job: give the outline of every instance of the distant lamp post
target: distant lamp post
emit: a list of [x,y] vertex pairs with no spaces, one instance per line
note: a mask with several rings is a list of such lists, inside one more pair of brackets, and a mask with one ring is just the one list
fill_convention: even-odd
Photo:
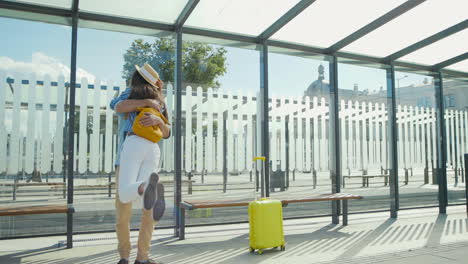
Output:
[[406,75],[400,78],[397,78],[397,84],[398,94],[397,92],[398,96],[400,96],[400,92],[399,87],[400,89],[400,84],[399,83],[401,82],[399,81],[408,77],[408,75]]

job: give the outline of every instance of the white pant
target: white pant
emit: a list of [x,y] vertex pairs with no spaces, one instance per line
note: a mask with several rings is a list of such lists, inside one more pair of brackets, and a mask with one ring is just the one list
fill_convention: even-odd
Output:
[[160,150],[158,144],[135,135],[131,135],[126,138],[123,144],[120,156],[120,166],[118,190],[119,198],[122,203],[128,203],[137,200],[140,196],[138,192],[138,187],[149,179],[151,173],[160,171],[159,170]]

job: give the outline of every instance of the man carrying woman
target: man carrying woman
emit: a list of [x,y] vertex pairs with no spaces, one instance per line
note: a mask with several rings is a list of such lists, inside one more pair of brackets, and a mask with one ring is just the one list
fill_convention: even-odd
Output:
[[[136,65],[136,69],[130,81],[130,86],[122,94],[111,101],[110,107],[118,113],[119,119],[119,147],[116,158],[116,174],[117,192],[115,205],[116,209],[116,230],[118,241],[118,250],[121,258],[118,264],[128,264],[131,250],[130,235],[130,222],[132,211],[132,203],[143,197],[143,209],[137,247],[138,247],[135,264],[145,263],[152,264],[158,264],[149,258],[150,245],[154,226],[161,217],[165,209],[164,198],[164,189],[162,185],[158,184],[159,178],[158,174],[161,154],[158,144],[137,135],[133,131],[132,127],[140,107],[149,107],[157,110],[168,120],[167,109],[162,91],[164,83],[160,80],[159,75],[148,63],[141,68]],[[160,117],[146,112],[144,117],[140,118],[139,123],[145,127],[157,126],[162,133],[163,138],[168,138],[170,134],[170,125]]]

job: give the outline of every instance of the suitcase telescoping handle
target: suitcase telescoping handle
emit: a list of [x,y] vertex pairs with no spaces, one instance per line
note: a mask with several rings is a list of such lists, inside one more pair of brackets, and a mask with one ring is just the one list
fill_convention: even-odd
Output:
[[[254,196],[254,200],[258,200],[262,197],[264,196],[264,189],[265,191],[264,180],[262,176],[261,178],[262,172],[261,170],[259,180],[260,184],[261,194],[262,195],[258,196],[257,189],[257,183],[258,185],[257,177],[255,177]],[[257,164],[258,164],[257,161],[261,161],[263,172],[264,173],[265,173],[265,169],[266,157],[262,156],[256,156],[258,157],[254,157],[253,160],[255,171],[255,176],[259,170],[258,171]]]

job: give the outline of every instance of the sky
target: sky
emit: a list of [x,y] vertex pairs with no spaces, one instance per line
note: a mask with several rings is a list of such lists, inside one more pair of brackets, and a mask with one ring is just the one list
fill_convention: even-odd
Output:
[[[0,42],[0,70],[11,72],[18,72],[26,77],[35,72],[38,76],[51,75],[52,79],[57,79],[60,74],[69,79],[71,28],[67,26],[56,25],[5,18],[0,18],[0,31],[5,38]],[[77,64],[78,83],[84,77],[92,83],[96,77],[105,82],[122,83],[121,74],[124,62],[123,55],[132,42],[138,37],[151,42],[153,37],[83,28],[79,28],[78,35]],[[318,78],[317,68],[321,63],[325,68],[325,79],[328,80],[328,63],[324,61],[275,53],[270,52],[269,57],[269,75],[270,95],[275,96],[301,96],[310,84]],[[258,51],[237,48],[225,47],[227,51],[227,73],[219,79],[222,89],[255,94],[260,88],[260,60]],[[356,83],[360,90],[378,91],[382,85],[386,89],[385,71],[381,70],[344,64],[339,64],[339,88],[344,89],[352,89]],[[411,75],[400,80],[400,86],[421,83],[423,77]]]

